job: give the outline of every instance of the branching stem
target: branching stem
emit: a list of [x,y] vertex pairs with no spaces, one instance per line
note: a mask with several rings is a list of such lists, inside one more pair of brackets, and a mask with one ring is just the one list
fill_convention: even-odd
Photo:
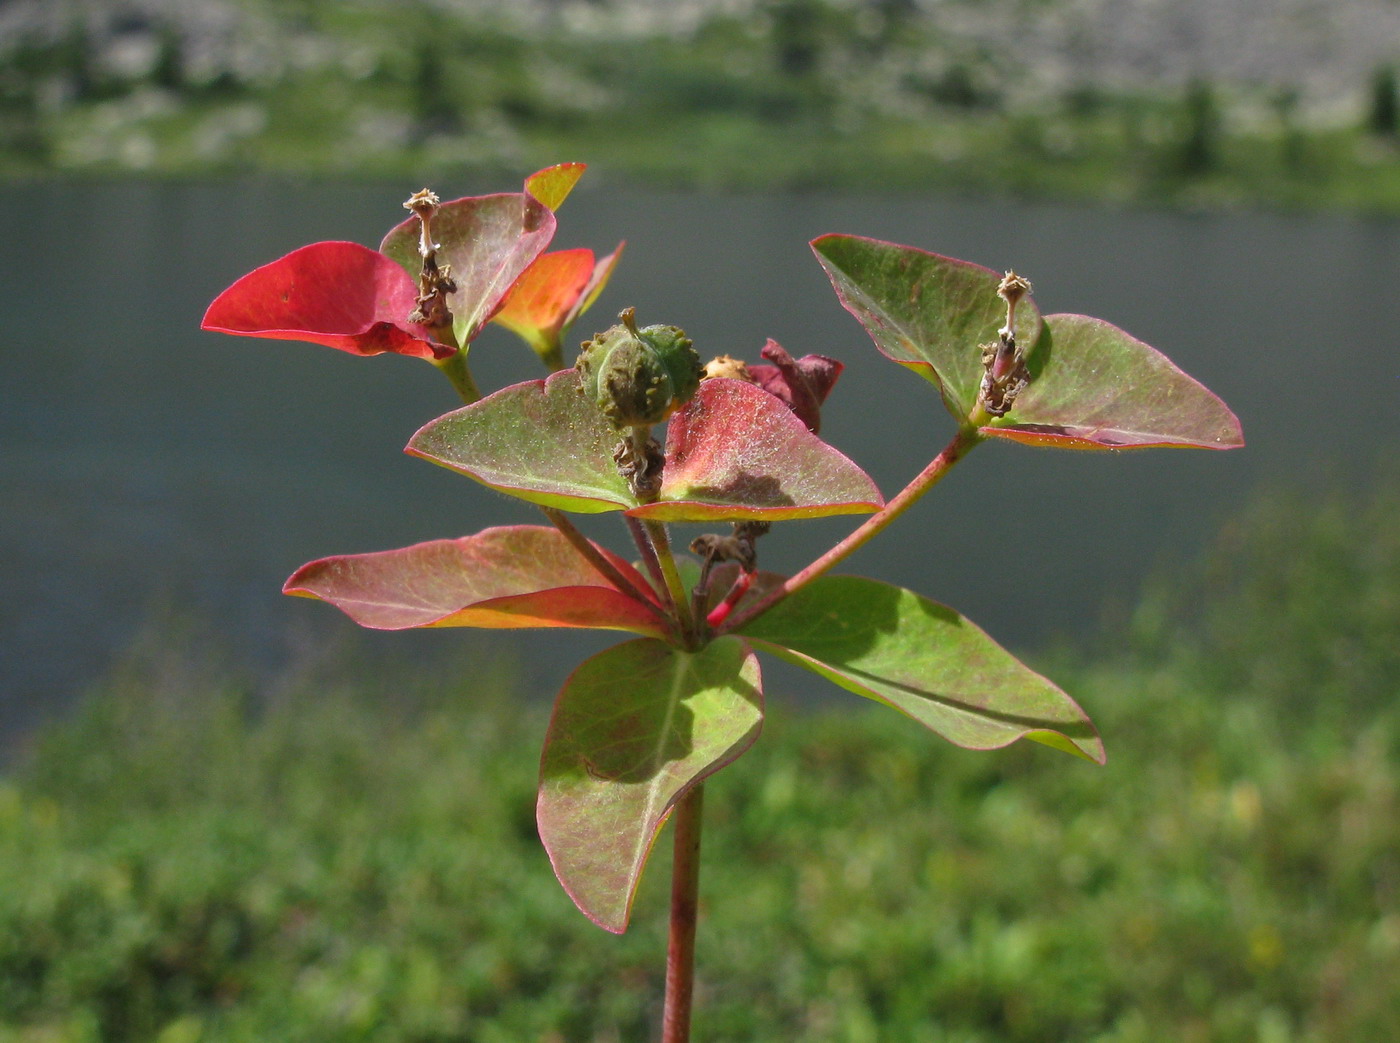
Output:
[[483,397],[472,375],[467,362],[467,350],[460,347],[450,356],[441,360],[436,360],[435,364],[451,382],[465,404],[473,404]]
[[606,579],[619,591],[655,609],[655,599],[638,587],[636,583],[615,567],[563,512],[555,508],[542,506],[541,510],[556,528],[583,557]]
[[668,595],[673,607],[681,633],[687,635],[688,640],[694,640],[694,619],[684,585],[671,550],[668,532],[664,523],[647,519],[642,522],[647,539],[654,551]]
[[625,516],[625,521],[652,582],[663,597],[670,597],[661,567],[642,522],[630,516]]
[[925,469],[879,511],[832,548],[777,587],[759,602],[735,614],[723,628],[723,632],[736,631],[784,599],[841,562],[886,528],[939,482],[957,462],[986,438],[974,426],[970,425],[963,428]]

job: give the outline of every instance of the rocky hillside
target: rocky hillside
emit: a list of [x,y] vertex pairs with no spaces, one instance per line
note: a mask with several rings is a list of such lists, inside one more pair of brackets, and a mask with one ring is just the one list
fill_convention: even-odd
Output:
[[[1393,162],[1400,40],[1400,0],[675,0],[455,0],[326,2],[311,0],[0,0],[0,174],[145,169],[180,172],[274,168],[371,172],[398,168],[409,153],[433,165],[470,155],[477,166],[517,167],[543,152],[604,146],[644,175],[713,182],[789,183],[810,161],[765,174],[763,156],[741,166],[733,156],[769,148],[779,166],[795,141],[830,157],[848,145],[853,169],[874,156],[881,181],[909,182],[911,170],[997,151],[1112,166],[1145,148],[1166,150],[1146,178],[1172,170],[1184,148],[1191,173],[1212,170],[1216,139],[1254,135],[1315,185]],[[1310,159],[1300,137],[1368,127],[1384,144],[1326,141]],[[677,166],[669,134],[699,159],[688,169]],[[1020,172],[984,175],[1032,188]]]

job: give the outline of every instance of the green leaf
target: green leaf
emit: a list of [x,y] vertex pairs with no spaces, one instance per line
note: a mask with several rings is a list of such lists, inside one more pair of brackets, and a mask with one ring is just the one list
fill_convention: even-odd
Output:
[[527,177],[524,184],[525,191],[537,199],[552,211],[557,210],[574,188],[586,169],[586,164],[577,162],[565,162],[543,169]]
[[577,372],[566,369],[547,378],[510,386],[427,424],[410,440],[407,451],[467,475],[491,487],[532,502],[585,514],[630,508],[638,503],[619,473],[611,455],[621,436],[582,391]]
[[816,579],[743,628],[743,635],[760,647],[819,674],[848,690],[898,709],[959,746],[972,749],[998,748],[1024,737],[1102,763],[1105,753],[1093,724],[1068,695],[1010,655],[980,629],[950,609],[901,588],[860,577],[830,576]]
[[672,521],[779,520],[874,512],[884,504],[875,483],[853,462],[812,433],[781,399],[748,382],[726,378],[704,380],[696,396],[673,416],[669,422],[662,487],[658,502],[631,509],[629,515]]
[[[467,345],[489,321],[518,277],[548,245],[557,225],[552,210],[530,193],[520,192],[461,198],[441,205],[430,222],[434,240],[439,244],[438,262],[449,265],[456,289],[448,295],[448,304],[453,316],[453,331],[459,345]],[[391,229],[381,244],[380,251],[401,265],[416,281],[422,265],[419,253],[420,222],[414,217]]]
[[[321,599],[335,605],[363,627],[392,630],[422,627],[471,627],[494,628],[561,627],[616,629],[663,637],[665,630],[659,610],[617,590],[554,528],[525,525],[489,528],[469,537],[431,541],[392,551],[330,557],[304,565],[286,582],[284,593]],[[598,551],[643,591],[650,588],[626,561],[598,546]]]
[[[938,388],[950,413],[960,421],[969,416],[975,404],[983,373],[979,345],[997,341],[997,332],[1005,322],[1006,304],[996,294],[1002,276],[988,268],[901,245],[850,235],[825,235],[810,243],[844,307],[863,324],[882,353],[925,377]],[[1033,345],[1040,335],[1041,319],[1032,299],[1026,297],[1017,308],[1016,333],[1018,345]]]
[[1018,397],[1011,413],[983,428],[984,433],[1037,445],[1082,449],[1172,447],[1227,449],[1244,445],[1239,421],[1219,398],[1172,363],[1166,356],[1105,321],[1079,315],[1047,315],[1042,336],[1027,359],[1033,379]]
[[726,636],[697,652],[684,652],[650,639],[625,642],[587,660],[566,682],[556,702],[543,753],[537,811],[539,832],[561,884],[582,912],[605,929],[619,934],[627,927],[632,901],[652,844],[674,804],[697,783],[738,757],[755,741],[762,723],[761,679],[756,658],[745,642]]
[[775,520],[875,511],[882,503],[877,487],[855,464],[812,434],[779,399],[746,382],[720,378],[703,382],[697,396],[671,418],[659,502],[641,506],[618,471],[612,454],[622,437],[585,393],[576,370],[564,370],[545,379],[516,384],[429,423],[411,439],[407,451],[467,475],[495,489],[540,504],[585,513],[619,510],[654,519],[702,521],[755,518]]

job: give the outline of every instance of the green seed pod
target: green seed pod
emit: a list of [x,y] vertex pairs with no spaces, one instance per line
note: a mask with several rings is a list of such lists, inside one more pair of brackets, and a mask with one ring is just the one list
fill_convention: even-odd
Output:
[[576,365],[586,392],[618,429],[649,426],[662,422],[696,393],[703,368],[691,341],[678,327],[657,325],[636,329],[633,308],[622,311],[622,322],[585,342]]

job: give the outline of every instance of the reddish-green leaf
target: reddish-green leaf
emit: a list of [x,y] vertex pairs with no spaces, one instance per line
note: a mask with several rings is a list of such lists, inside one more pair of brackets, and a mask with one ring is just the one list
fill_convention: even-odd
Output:
[[982,429],[985,433],[1038,445],[1082,449],[1172,447],[1228,449],[1244,445],[1238,420],[1220,399],[1159,352],[1105,321],[1079,315],[1053,315],[1044,317],[1044,331],[1028,360],[1033,379],[1016,400],[1012,413]]
[[518,334],[539,354],[547,356],[559,351],[563,334],[601,292],[621,255],[623,243],[613,253],[596,261],[592,251],[585,248],[546,253],[537,258],[514,284],[493,320]]
[[1068,695],[1010,655],[980,629],[950,609],[901,588],[859,577],[827,576],[810,583],[743,628],[742,633],[761,648],[815,672],[856,693],[896,708],[959,746],[974,749],[999,748],[1023,737],[1102,763],[1103,747],[1090,720]]
[[[494,314],[515,281],[547,246],[554,235],[556,224],[553,212],[532,194],[521,192],[462,198],[441,205],[430,220],[433,238],[438,245],[437,260],[450,266],[456,289],[448,295],[448,304],[453,316],[453,331],[459,343],[465,345],[475,337]],[[415,278],[421,267],[419,251],[420,223],[412,217],[387,233],[380,250]]]
[[[1026,350],[1031,379],[1009,415],[983,428],[985,433],[1033,444],[1071,448],[1135,448],[1156,446],[1234,448],[1243,444],[1238,421],[1221,400],[1153,349],[1106,322],[1081,316],[1063,314],[1041,319],[1028,298],[1017,309],[1017,342]],[[949,411],[961,421],[971,414],[983,374],[979,345],[995,341],[1005,317],[1005,303],[996,295],[1000,277],[989,269],[903,246],[851,236],[828,235],[811,244],[845,307],[865,326],[883,353],[924,375],[939,387]]]
[[324,242],[307,245],[242,277],[217,297],[205,313],[202,328],[252,337],[309,341],[364,356],[389,352],[431,359],[449,356],[454,349],[433,340],[427,328],[407,322],[415,307],[416,285],[398,265],[380,253],[351,242]]
[[[393,551],[331,557],[305,564],[286,582],[284,593],[321,599],[338,607],[363,627],[389,630],[462,626],[489,628],[564,627],[615,629],[660,636],[666,631],[654,604],[646,604],[613,588],[555,529],[538,526],[493,527],[469,537],[431,541]],[[650,589],[629,564],[600,547],[599,551],[642,591]]]
[[560,882],[582,912],[605,929],[620,933],[627,927],[632,901],[652,844],[672,807],[697,783],[740,756],[757,738],[762,719],[761,681],[756,657],[742,640],[722,637],[698,652],[683,652],[654,640],[632,640],[589,659],[568,679],[558,698],[543,752],[537,811],[538,829]]
[[698,394],[669,420],[662,490],[658,502],[632,509],[628,514],[671,521],[776,520],[874,512],[884,503],[873,481],[853,462],[813,434],[781,399],[748,382],[729,378],[703,380]]
[[621,436],[582,391],[577,372],[566,369],[547,378],[510,386],[427,424],[410,440],[407,451],[467,475],[495,489],[540,504],[588,514],[623,509],[637,504],[614,462],[612,453]]
[[[861,322],[883,354],[922,375],[938,388],[949,411],[960,421],[966,418],[974,407],[983,373],[979,345],[997,341],[997,332],[1005,321],[1006,305],[996,294],[1002,276],[988,268],[901,245],[849,235],[825,235],[810,244],[845,308]],[[1017,310],[1016,335],[1019,345],[1033,345],[1039,336],[1041,321],[1032,299],[1023,299]]]
[[750,384],[723,378],[703,382],[697,397],[671,418],[660,499],[641,506],[617,471],[612,452],[623,438],[583,392],[576,370],[566,370],[541,380],[511,386],[425,425],[411,440],[407,451],[465,474],[493,488],[536,503],[586,513],[623,509],[637,516],[680,521],[802,518],[877,510],[882,503],[877,488],[857,466],[813,435],[780,400]]
[[524,186],[526,192],[532,195],[552,211],[557,210],[574,188],[586,169],[586,164],[577,162],[566,162],[543,169],[526,178]]

